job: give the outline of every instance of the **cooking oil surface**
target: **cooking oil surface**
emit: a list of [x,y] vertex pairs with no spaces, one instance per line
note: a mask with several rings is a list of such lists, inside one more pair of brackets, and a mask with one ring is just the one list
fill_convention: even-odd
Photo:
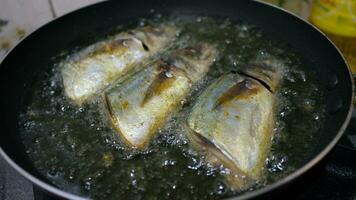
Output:
[[[78,46],[71,52],[65,52],[56,58],[52,70],[41,75],[33,86],[34,90],[27,97],[26,109],[20,116],[21,137],[29,157],[39,171],[52,183],[61,189],[76,194],[95,199],[219,199],[241,194],[229,188],[224,181],[224,175],[228,171],[222,166],[216,167],[211,165],[197,152],[191,148],[183,130],[187,114],[202,90],[222,74],[233,71],[239,71],[251,59],[258,55],[273,56],[278,58],[288,67],[283,78],[283,83],[277,95],[279,104],[276,113],[278,119],[275,125],[275,131],[271,151],[266,161],[265,178],[257,183],[250,190],[257,189],[286,176],[304,164],[318,136],[316,134],[322,124],[324,110],[323,95],[319,89],[315,75],[309,71],[297,53],[292,51],[288,45],[264,36],[263,31],[252,25],[220,18],[198,17],[164,17],[158,15],[152,19],[140,19],[137,23],[118,27],[113,31],[118,32],[139,26],[161,23],[172,23],[181,29],[176,47],[183,47],[203,41],[216,45],[219,50],[219,57],[211,67],[207,76],[194,87],[192,93],[182,102],[182,109],[171,118],[152,141],[150,146],[144,151],[133,150],[123,144],[111,126],[101,100],[100,96],[92,102],[81,107],[75,106],[64,96],[58,64],[65,56],[69,56],[85,46]],[[96,41],[87,41],[94,43],[112,34],[109,30],[107,35],[100,36]]]

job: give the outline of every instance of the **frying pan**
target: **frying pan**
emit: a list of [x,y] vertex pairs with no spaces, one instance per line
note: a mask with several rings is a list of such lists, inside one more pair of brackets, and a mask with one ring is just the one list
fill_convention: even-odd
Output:
[[325,117],[325,122],[320,130],[318,142],[313,145],[313,149],[303,163],[299,163],[301,167],[286,177],[261,189],[246,193],[233,198],[237,199],[252,198],[275,190],[297,178],[319,162],[335,145],[343,133],[350,119],[352,106],[353,90],[352,78],[343,57],[334,45],[320,32],[310,24],[287,12],[269,5],[254,1],[214,0],[182,0],[166,1],[162,0],[142,1],[123,0],[104,2],[81,9],[53,21],[32,33],[7,54],[0,66],[0,90],[2,94],[0,100],[0,143],[1,147],[0,152],[7,162],[21,174],[39,187],[55,196],[67,199],[82,199],[80,197],[70,194],[55,187],[39,174],[27,157],[19,135],[18,116],[24,106],[24,97],[26,93],[31,91],[31,84],[41,72],[46,71],[53,65],[51,58],[63,51],[77,46],[80,41],[88,41],[96,35],[104,34],[108,29],[119,24],[124,24],[142,17],[150,16],[150,10],[154,9],[158,13],[165,15],[173,14],[227,17],[233,20],[240,20],[260,27],[267,37],[277,39],[290,45],[293,50],[299,53],[311,71],[317,73],[321,88],[325,95],[324,101],[327,113]]

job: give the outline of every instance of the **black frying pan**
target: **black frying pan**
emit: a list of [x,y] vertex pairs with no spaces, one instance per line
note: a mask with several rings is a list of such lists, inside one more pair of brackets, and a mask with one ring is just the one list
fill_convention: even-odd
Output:
[[0,131],[0,154],[18,171],[36,185],[54,195],[69,199],[80,199],[78,197],[62,191],[49,183],[33,168],[27,157],[19,137],[18,122],[18,116],[23,106],[23,96],[27,92],[32,80],[39,74],[52,66],[51,58],[65,49],[70,49],[77,45],[79,41],[85,41],[93,37],[104,33],[113,26],[148,16],[151,9],[159,13],[168,15],[172,13],[177,14],[202,15],[228,17],[234,20],[239,20],[259,26],[268,37],[277,39],[291,45],[292,49],[301,54],[307,65],[312,66],[310,70],[316,72],[325,94],[325,100],[327,112],[324,127],[319,131],[321,136],[306,161],[300,164],[301,168],[284,178],[261,189],[237,197],[235,199],[256,197],[278,188],[303,174],[318,162],[331,150],[343,133],[350,119],[353,87],[350,73],[341,54],[325,36],[311,25],[292,15],[279,9],[255,1],[211,0],[198,0],[192,1],[186,0],[166,1],[162,0],[142,1],[123,0],[121,1],[100,3],[74,12],[51,22],[28,36],[8,54],[1,64],[0,73],[0,90],[2,94],[0,100]]

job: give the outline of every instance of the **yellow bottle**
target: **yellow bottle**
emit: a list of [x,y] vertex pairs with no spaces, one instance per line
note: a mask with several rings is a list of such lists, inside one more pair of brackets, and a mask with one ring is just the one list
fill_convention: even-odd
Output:
[[311,22],[327,34],[327,35],[339,48],[347,59],[350,68],[353,74],[356,74],[356,0],[314,0],[311,12],[310,18]]

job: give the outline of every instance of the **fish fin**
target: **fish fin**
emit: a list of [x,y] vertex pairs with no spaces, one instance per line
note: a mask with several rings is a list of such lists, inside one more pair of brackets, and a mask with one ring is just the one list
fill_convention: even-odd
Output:
[[171,87],[175,79],[174,73],[177,69],[174,66],[162,61],[158,64],[158,69],[157,67],[158,72],[155,77],[153,81],[148,88],[141,104],[141,106],[143,106],[153,97],[157,95],[159,95],[168,88]]
[[230,101],[233,99],[245,99],[257,93],[259,89],[259,88],[256,84],[256,82],[248,78],[244,80],[235,84],[231,87],[224,93],[218,98],[214,106],[213,105],[213,109],[215,109],[226,102]]
[[166,89],[171,86],[171,85],[173,82],[173,77],[170,77],[166,75],[172,73],[172,66],[169,65],[169,64],[162,62],[158,64],[158,69],[157,67],[158,72],[155,77],[153,81],[150,85],[147,90],[144,98],[141,104],[141,106],[144,106],[152,97],[160,94]]

